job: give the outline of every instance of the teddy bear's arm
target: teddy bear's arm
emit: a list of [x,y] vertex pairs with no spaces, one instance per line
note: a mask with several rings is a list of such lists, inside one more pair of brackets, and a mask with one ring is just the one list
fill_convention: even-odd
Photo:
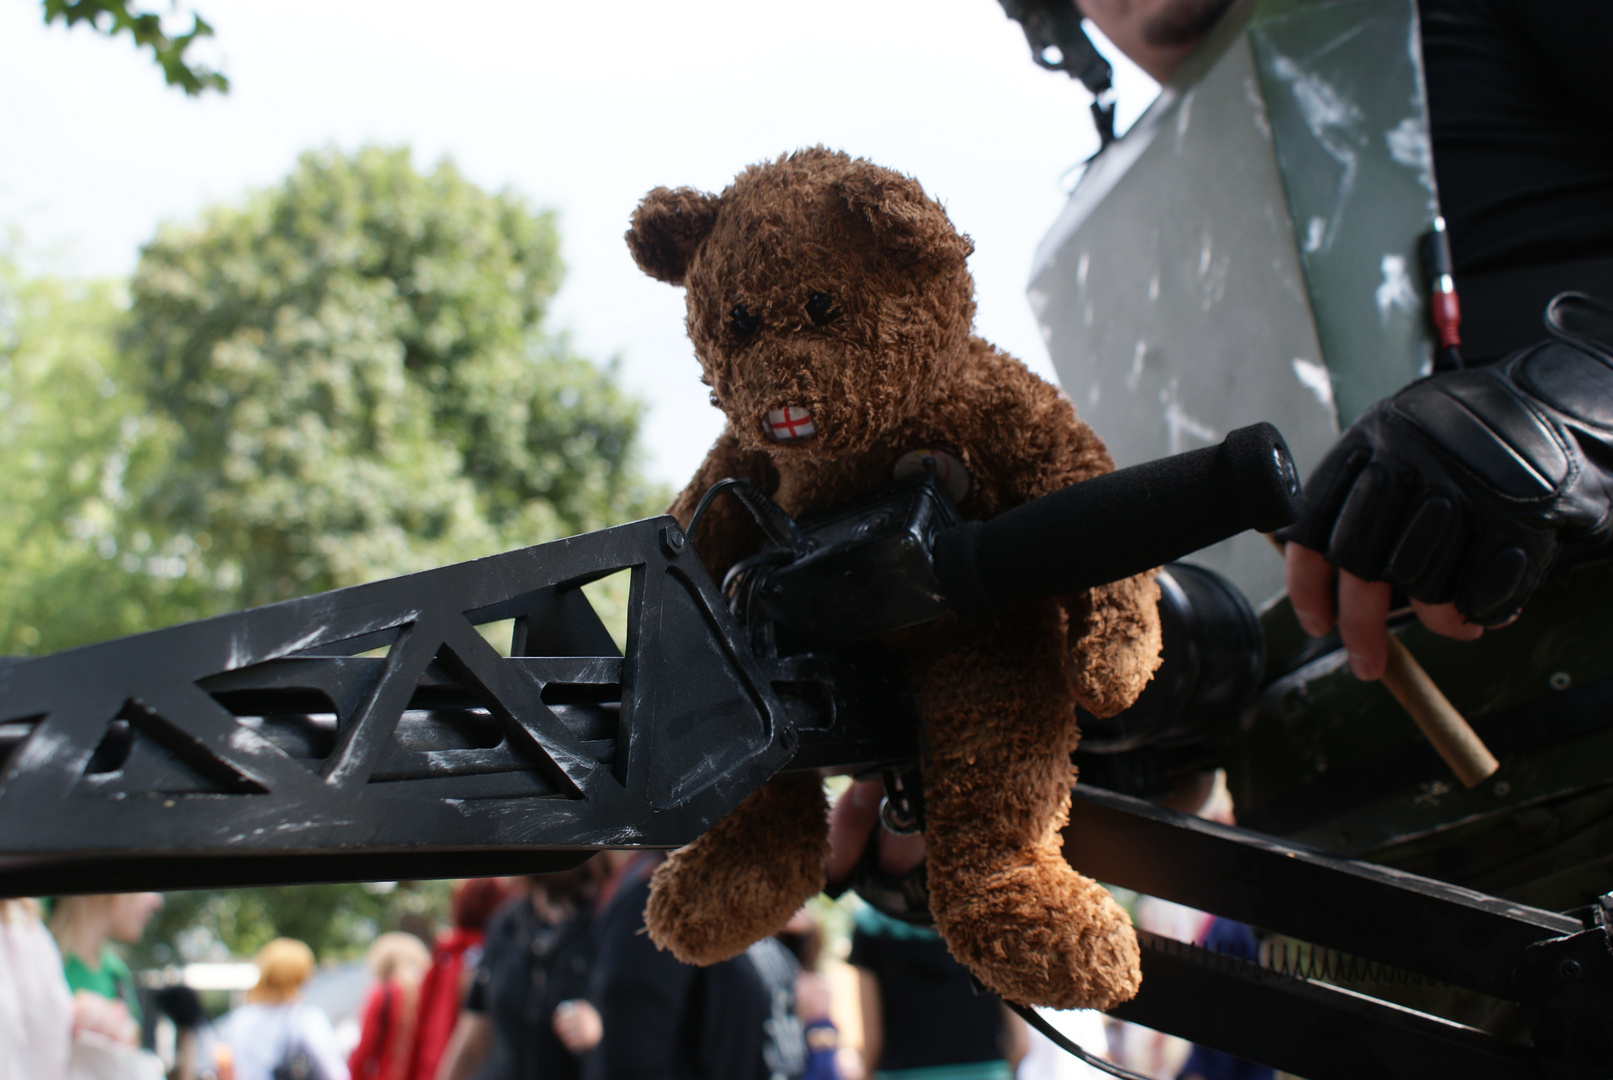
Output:
[[[1073,689],[1081,706],[1098,717],[1112,716],[1133,703],[1160,664],[1161,635],[1158,612],[1159,591],[1151,571],[1061,598],[1067,614]],[[1035,468],[1027,461],[1017,473],[1024,485],[1015,495],[1020,499],[1034,498],[1113,470],[1114,462],[1099,436],[1075,415],[1068,398],[1037,380],[1026,397],[1030,403],[1020,442],[1028,456],[1057,464]]]
[[1068,631],[1073,665],[1072,685],[1081,706],[1097,717],[1113,716],[1134,702],[1161,662],[1161,632],[1158,612],[1159,590],[1152,572],[1131,577],[1063,598],[1069,621]]
[[[778,484],[777,473],[766,454],[741,450],[731,431],[725,429],[689,483],[673,501],[667,512],[686,527],[701,496],[717,481],[730,477],[746,478],[758,484],[768,494],[775,492]],[[719,496],[702,519],[699,533],[694,542],[703,564],[714,581],[721,582],[722,576],[736,561],[760,548],[762,536],[753,519],[734,498]]]

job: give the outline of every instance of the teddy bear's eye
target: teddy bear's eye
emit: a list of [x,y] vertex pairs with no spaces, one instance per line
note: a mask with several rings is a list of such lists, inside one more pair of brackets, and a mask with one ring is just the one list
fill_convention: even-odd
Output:
[[731,314],[731,326],[739,335],[748,336],[758,328],[760,321],[759,316],[751,314],[744,304],[733,307]]
[[814,323],[821,326],[827,324],[833,317],[832,305],[833,301],[829,294],[814,291],[809,297],[806,306],[807,313]]

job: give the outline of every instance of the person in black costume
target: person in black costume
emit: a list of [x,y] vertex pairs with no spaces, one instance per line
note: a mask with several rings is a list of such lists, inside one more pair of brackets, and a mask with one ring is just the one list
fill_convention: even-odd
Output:
[[807,1046],[794,1010],[794,985],[799,966],[777,939],[766,938],[739,956],[703,968],[685,964],[655,946],[643,928],[651,875],[661,856],[645,852],[620,864],[607,885],[606,903],[596,921],[597,958],[588,998],[601,1016],[602,1038],[586,1064],[588,1080],[793,1080],[805,1071]]
[[461,1018],[437,1071],[440,1080],[575,1080],[582,1075],[582,1056],[571,1051],[555,1028],[554,1016],[559,1005],[586,994],[594,960],[592,906],[605,873],[598,858],[574,870],[531,878],[532,894],[511,899],[490,919],[480,961],[464,1003]]
[[[1289,596],[1305,631],[1320,636],[1337,624],[1354,673],[1366,680],[1381,676],[1387,656],[1386,619],[1395,587],[1405,593],[1425,626],[1449,637],[1471,640],[1513,618],[1553,566],[1566,557],[1605,547],[1613,534],[1613,308],[1590,297],[1613,300],[1613,82],[1606,78],[1613,6],[1601,0],[1421,0],[1420,11],[1434,162],[1465,316],[1463,334],[1470,370],[1439,372],[1370,409],[1355,421],[1307,482],[1303,519],[1286,534]],[[1229,5],[1229,0],[1080,0],[1079,7],[1117,46],[1157,79],[1166,80]],[[1542,315],[1553,296],[1578,292],[1552,306],[1542,342]]]
[[1017,1018],[1010,1018],[997,996],[976,990],[969,972],[950,953],[934,929],[910,925],[866,907],[858,910],[848,962],[859,971],[862,1000],[864,1058],[870,1077],[893,1073],[914,1080],[930,1075],[956,1080],[1007,1080],[1024,1051],[1024,1027]]

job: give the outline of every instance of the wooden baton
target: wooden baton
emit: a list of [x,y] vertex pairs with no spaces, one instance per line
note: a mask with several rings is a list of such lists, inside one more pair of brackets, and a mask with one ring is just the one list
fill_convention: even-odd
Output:
[[[1462,715],[1450,702],[1421,665],[1394,633],[1387,632],[1388,655],[1381,681],[1417,725],[1436,751],[1465,787],[1472,789],[1499,770],[1499,763]],[[1285,554],[1284,544],[1271,534],[1265,534],[1280,554]]]
[[1389,632],[1387,662],[1381,679],[1385,686],[1411,717],[1438,753],[1466,788],[1475,787],[1499,770],[1499,763],[1465,719],[1447,699],[1420,664],[1395,634]]

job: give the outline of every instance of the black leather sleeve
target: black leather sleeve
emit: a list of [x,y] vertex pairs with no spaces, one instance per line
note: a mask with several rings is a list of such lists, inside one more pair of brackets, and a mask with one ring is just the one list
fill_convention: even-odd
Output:
[[1613,534],[1613,307],[1576,292],[1557,296],[1546,309],[1547,339],[1486,368],[1442,373],[1420,380],[1358,417],[1316,469],[1305,488],[1305,506],[1299,522],[1281,535],[1323,553],[1332,562],[1362,579],[1391,582],[1413,598],[1432,603],[1454,602],[1462,615],[1487,626],[1504,622],[1517,612],[1563,553],[1605,546]]

